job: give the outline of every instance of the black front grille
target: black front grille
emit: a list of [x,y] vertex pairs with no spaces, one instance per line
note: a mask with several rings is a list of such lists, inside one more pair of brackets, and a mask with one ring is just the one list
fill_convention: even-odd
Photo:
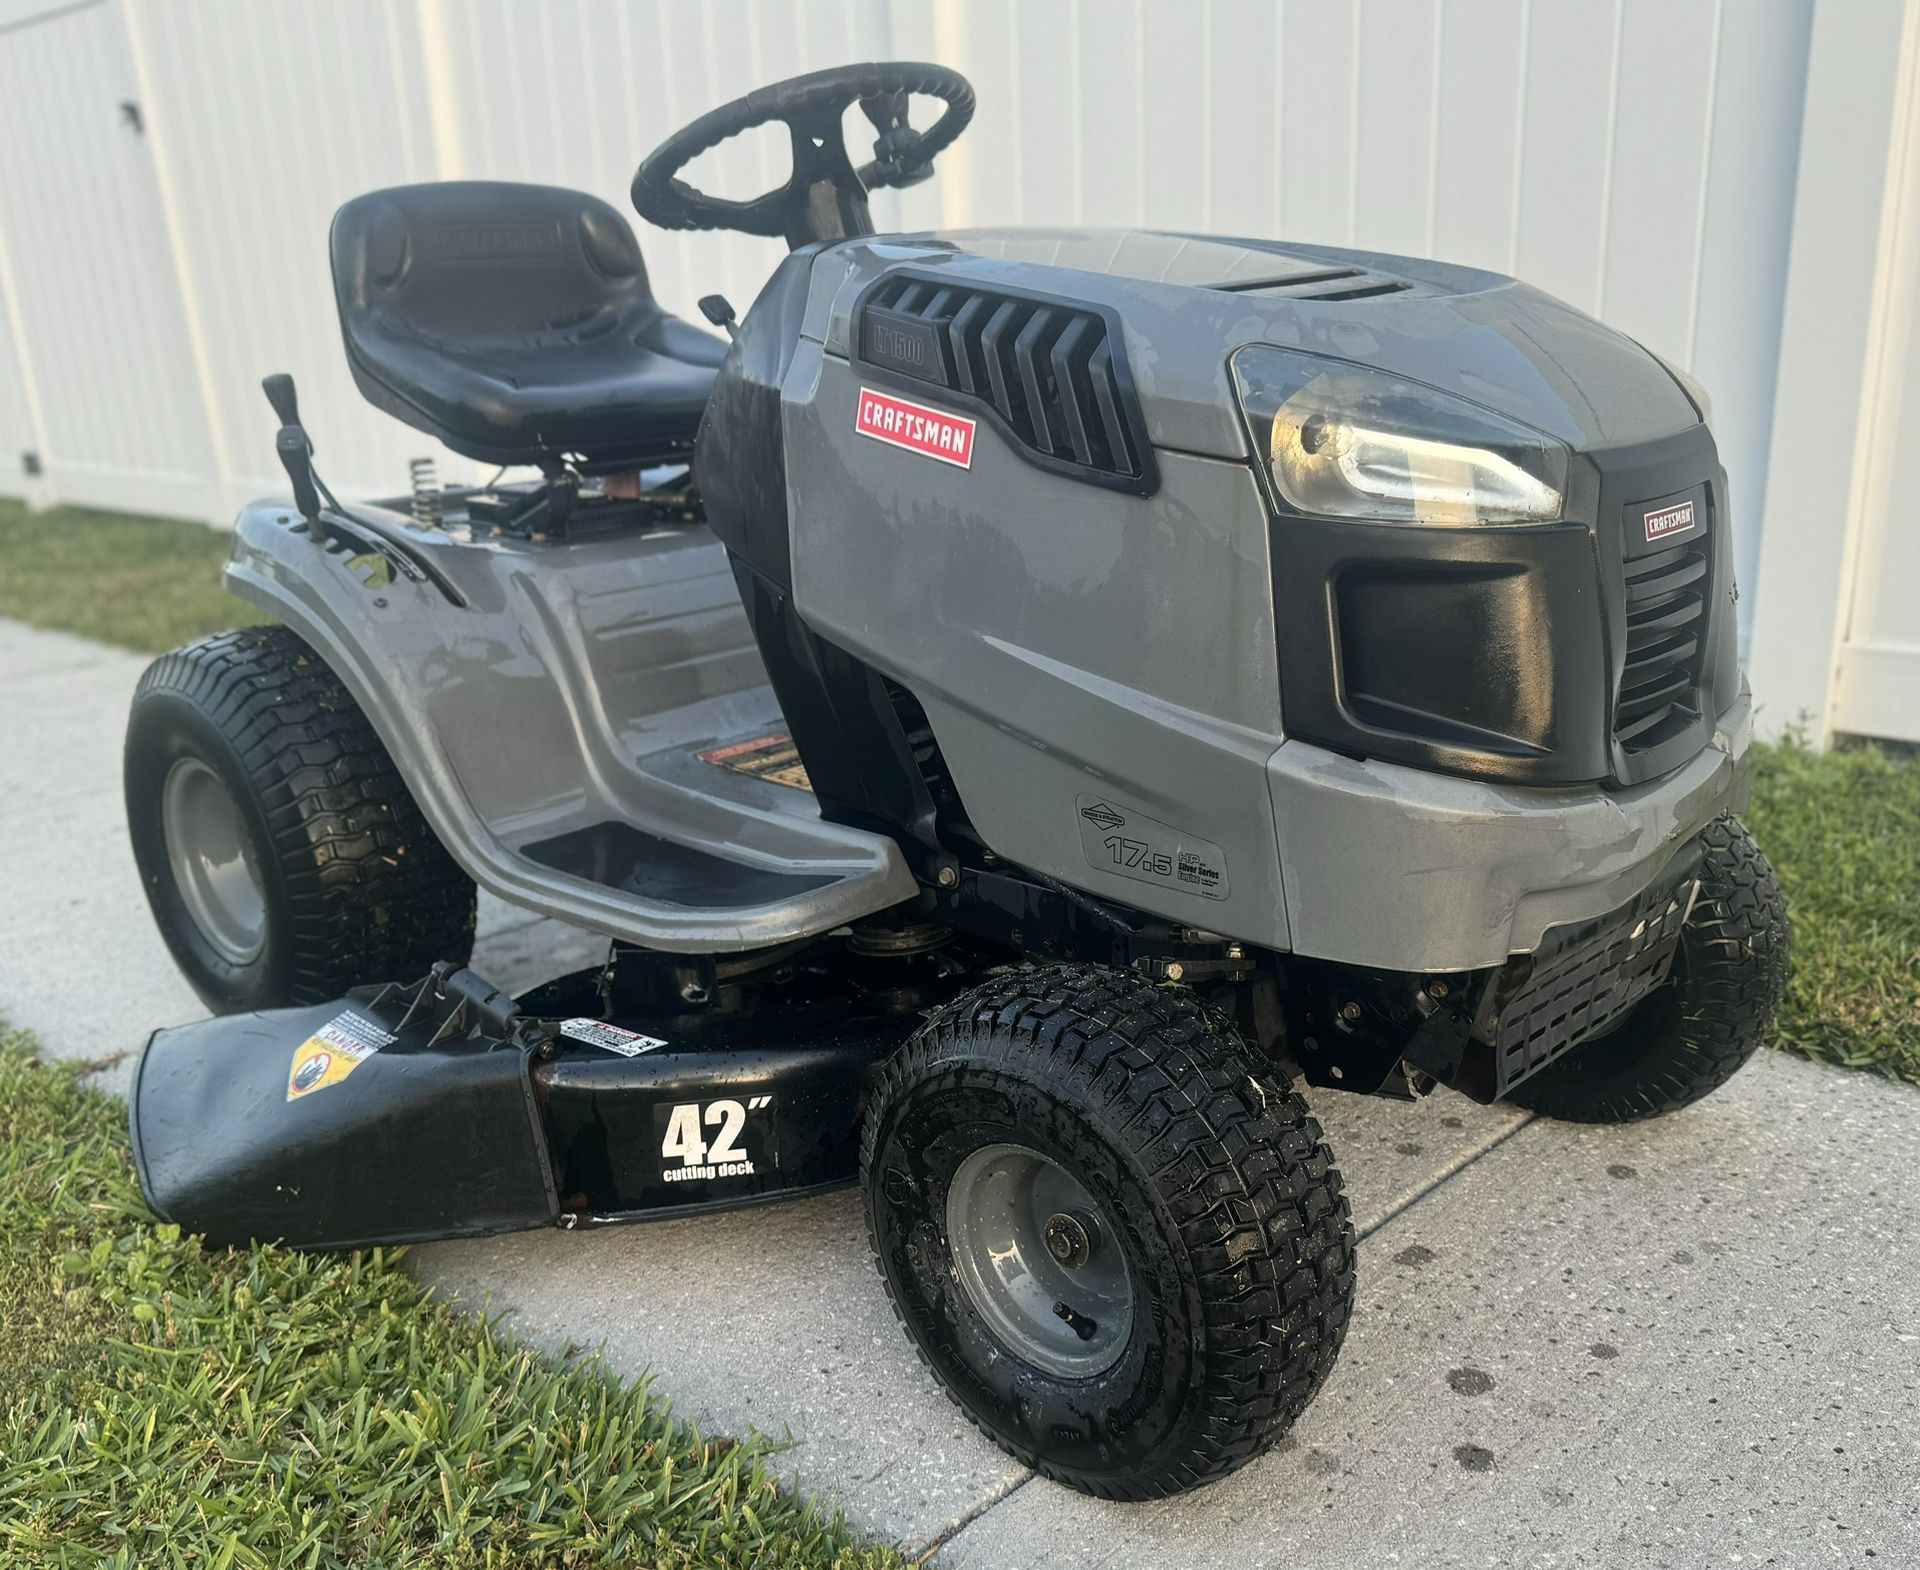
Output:
[[1495,1097],[1574,1046],[1605,1032],[1668,976],[1697,884],[1698,847],[1685,851],[1649,888],[1617,910],[1595,920],[1549,929],[1537,951],[1512,961],[1495,976],[1482,1003],[1474,1034],[1493,1045]]
[[895,273],[870,290],[859,311],[859,359],[865,364],[947,388],[956,400],[989,410],[1013,441],[1051,466],[1070,469],[1089,479],[1145,491],[1153,489],[1153,465],[1127,375],[1118,330],[1101,311],[1043,297],[1011,294]]
[[1627,752],[1644,751],[1669,739],[1699,719],[1701,678],[1706,652],[1711,571],[1706,538],[1625,562],[1626,646],[1614,717],[1614,736]]

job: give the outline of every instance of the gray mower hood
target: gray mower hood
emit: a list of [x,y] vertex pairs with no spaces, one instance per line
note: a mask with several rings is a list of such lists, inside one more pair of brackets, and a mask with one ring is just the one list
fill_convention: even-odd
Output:
[[893,266],[946,271],[983,287],[1035,288],[1114,309],[1124,326],[1127,356],[1152,442],[1156,447],[1244,460],[1248,447],[1227,373],[1229,356],[1246,343],[1267,343],[1388,371],[1470,399],[1586,451],[1651,441],[1697,422],[1697,414],[1670,373],[1635,341],[1534,288],[1488,271],[1363,251],[1130,230],[1022,229],[869,237],[830,247],[817,260],[804,334],[847,356],[852,313],[865,288]]

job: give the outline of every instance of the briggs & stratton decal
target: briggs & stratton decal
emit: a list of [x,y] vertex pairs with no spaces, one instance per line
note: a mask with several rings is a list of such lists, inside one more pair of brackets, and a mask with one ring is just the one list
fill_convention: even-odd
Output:
[[1105,797],[1082,793],[1076,801],[1083,852],[1089,864],[1102,871],[1215,900],[1227,898],[1229,884],[1224,853],[1218,845],[1131,809],[1120,809]]

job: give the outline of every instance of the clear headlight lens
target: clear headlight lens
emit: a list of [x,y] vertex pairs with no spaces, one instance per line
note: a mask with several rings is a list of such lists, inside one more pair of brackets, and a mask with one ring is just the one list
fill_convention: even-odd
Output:
[[1561,517],[1570,456],[1563,444],[1477,405],[1387,374],[1264,345],[1241,349],[1232,360],[1236,389],[1276,488],[1284,502],[1304,514],[1442,527],[1551,521]]

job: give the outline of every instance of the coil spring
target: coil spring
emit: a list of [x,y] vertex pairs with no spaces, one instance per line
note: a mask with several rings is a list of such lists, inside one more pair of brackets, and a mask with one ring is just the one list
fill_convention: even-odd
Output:
[[430,526],[437,525],[441,518],[443,501],[434,459],[430,457],[421,457],[409,461],[412,515],[419,524]]

